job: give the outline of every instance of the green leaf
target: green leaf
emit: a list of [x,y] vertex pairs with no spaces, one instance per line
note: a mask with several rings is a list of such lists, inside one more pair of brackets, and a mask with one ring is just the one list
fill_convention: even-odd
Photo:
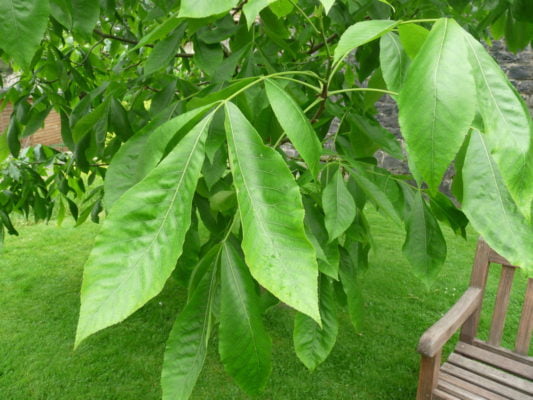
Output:
[[0,134],[0,163],[4,161],[9,155],[10,154],[9,147],[7,139],[7,134]]
[[100,122],[104,119],[107,119],[109,110],[109,102],[106,100],[100,104],[89,113],[83,116],[76,124],[73,128],[72,132],[72,136],[75,143],[77,143],[90,131]]
[[213,15],[225,13],[238,4],[239,0],[215,0],[217,1],[209,0],[182,0],[179,12],[179,18],[204,18]]
[[219,67],[223,61],[224,57],[224,53],[220,44],[207,44],[201,41],[197,40],[194,43],[194,60],[197,66],[208,75],[213,75],[214,73]]
[[266,92],[272,108],[280,124],[298,152],[299,152],[311,171],[314,177],[317,177],[319,169],[322,146],[311,124],[295,100],[276,83],[272,80],[265,80]]
[[172,13],[166,20],[160,24],[157,24],[155,28],[149,32],[149,33],[142,37],[138,44],[129,51],[133,51],[138,49],[146,45],[154,42],[159,39],[167,37],[169,33],[173,31],[184,20],[177,18],[177,13]]
[[317,254],[319,271],[338,281],[339,259],[338,241],[328,242],[328,234],[324,224],[324,216],[318,208],[313,203],[310,199],[304,197],[303,200],[305,211],[305,219],[304,219],[307,236],[313,245]]
[[487,53],[483,46],[468,33],[464,32],[475,79],[479,111],[482,116],[484,124],[484,131],[491,154],[498,166],[504,181],[511,195],[527,219],[531,221],[531,209],[533,201],[533,124],[530,113],[521,97],[516,91],[494,59]]
[[329,237],[330,242],[337,238],[345,232],[352,223],[356,214],[356,208],[354,200],[346,186],[341,168],[338,168],[329,181],[323,191],[322,196],[322,203],[325,215],[325,224]]
[[475,87],[469,64],[465,61],[468,55],[461,27],[454,21],[449,19],[440,19],[434,26],[418,55],[409,69],[405,83],[398,100],[400,124],[410,158],[411,169],[418,182],[425,181],[432,191],[436,192],[446,170],[461,146],[475,115]]
[[394,135],[383,127],[380,123],[372,119],[367,118],[364,116],[356,114],[348,115],[348,120],[350,121],[352,128],[352,134],[363,135],[367,137],[377,144],[390,155],[398,159],[403,159],[403,154],[402,149],[400,144]]
[[402,249],[405,256],[414,268],[415,274],[425,282],[428,283],[434,281],[446,259],[446,243],[437,220],[429,210],[420,192],[414,195],[410,206],[410,210],[407,212],[405,224],[406,228],[406,238]]
[[49,14],[49,2],[42,0],[2,0],[0,3],[0,48],[13,58],[16,63],[24,68],[28,67],[35,53],[39,46],[47,27]]
[[208,127],[212,117],[212,114],[199,123],[190,133],[186,135],[168,156],[140,182],[119,199],[110,211],[96,240],[95,245],[86,263],[81,294],[81,306],[76,341],[76,345],[91,334],[123,320],[160,292],[173,269],[181,253],[185,236],[190,224],[192,200],[204,158],[204,145]]
[[219,351],[222,362],[226,370],[235,380],[243,390],[250,394],[257,394],[265,386],[271,371],[271,341],[263,324],[259,299],[253,280],[235,244],[231,241],[227,241],[223,244],[221,258],[221,290],[219,344]]
[[356,23],[348,28],[342,35],[334,52],[334,63],[337,63],[343,59],[353,50],[357,47],[374,40],[393,29],[399,22],[388,20],[370,20]]
[[167,147],[172,139],[176,136],[180,137],[188,126],[196,122],[211,106],[204,106],[178,116],[155,128],[150,124],[144,129],[136,134],[121,147],[114,157],[108,169],[105,180],[104,203],[105,207],[108,211],[112,206],[126,191],[139,182],[156,166],[164,155]]
[[361,331],[362,327],[364,312],[364,300],[362,294],[362,288],[360,274],[366,267],[368,260],[368,254],[370,246],[357,241],[350,244],[349,249],[341,248],[340,255],[340,266],[339,273],[344,293],[346,293],[347,307],[351,322],[356,331]]
[[399,92],[402,87],[405,80],[410,61],[406,53],[403,49],[397,34],[390,32],[381,37],[380,42],[380,62],[383,78],[385,81],[389,90]]
[[307,368],[312,371],[327,358],[333,347],[336,341],[338,330],[338,323],[333,284],[328,278],[322,275],[320,282],[320,313],[322,321],[322,328],[314,320],[303,314],[297,313],[295,317],[294,324],[293,338],[295,351],[298,357]]
[[8,147],[11,153],[14,157],[18,157],[20,150],[21,146],[20,141],[20,129],[19,125],[14,116],[12,116],[10,120],[8,128],[6,134]]
[[351,176],[355,181],[357,185],[376,206],[386,215],[399,225],[402,220],[402,216],[396,205],[397,201],[398,201],[397,196],[392,196],[393,193],[390,192],[387,187],[387,176],[384,182],[375,182],[363,168],[358,163],[348,160],[350,163],[349,171]]
[[263,144],[258,133],[235,105],[229,103],[226,108],[226,128],[230,159],[230,163],[236,189],[243,234],[242,245],[247,263],[254,278],[264,287],[285,303],[319,322],[317,283],[318,268],[314,249],[306,237],[303,224],[304,212],[298,186],[280,154]]
[[73,28],[74,30],[83,34],[88,35],[92,34],[93,29],[97,23],[100,13],[100,5],[98,1],[90,0],[72,0],[72,10]]
[[169,35],[164,39],[157,43],[147,59],[144,69],[144,74],[149,75],[163,68],[166,68],[174,58],[185,32],[186,25],[182,25],[182,26]]
[[533,273],[533,227],[525,219],[517,208],[504,184],[500,173],[490,154],[490,150],[483,135],[476,131],[472,135],[468,146],[462,170],[463,186],[463,199],[462,208],[473,226],[491,247],[514,264],[529,269],[529,274]]
[[161,377],[162,395],[162,400],[186,400],[190,397],[204,364],[211,329],[213,304],[216,288],[216,268],[211,273],[207,273],[203,276],[187,304],[177,317],[169,336],[166,346]]
[[412,23],[408,24],[401,24],[398,28],[400,37],[400,41],[402,46],[406,53],[411,59],[415,58],[429,35],[429,31],[425,28],[419,25]]
[[277,0],[249,0],[243,7],[243,12],[246,18],[248,29],[252,26],[256,18],[262,10]]
[[329,12],[329,11],[334,4],[335,2],[335,0],[320,0],[321,4],[323,5],[326,16]]

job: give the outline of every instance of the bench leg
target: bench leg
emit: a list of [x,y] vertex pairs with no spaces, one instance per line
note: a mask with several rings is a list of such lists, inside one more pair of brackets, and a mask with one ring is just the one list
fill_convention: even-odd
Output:
[[432,400],[432,393],[435,388],[437,384],[440,366],[441,354],[441,350],[433,357],[427,357],[422,355],[421,359],[420,368],[418,387],[417,395],[416,400]]

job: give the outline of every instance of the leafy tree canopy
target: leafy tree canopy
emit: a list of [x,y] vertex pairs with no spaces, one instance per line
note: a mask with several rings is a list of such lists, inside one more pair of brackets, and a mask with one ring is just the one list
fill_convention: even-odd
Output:
[[[164,399],[188,399],[194,387],[206,355],[208,343],[216,330],[221,363],[246,393],[258,394],[267,382],[271,367],[271,343],[261,316],[280,300],[295,309],[294,344],[297,355],[311,371],[327,357],[336,341],[338,308],[346,307],[356,328],[361,318],[360,272],[365,269],[373,239],[364,212],[370,203],[395,223],[405,227],[404,253],[421,279],[431,281],[446,259],[446,245],[440,226],[445,224],[464,237],[468,222],[503,256],[533,272],[533,238],[531,220],[533,194],[532,119],[527,107],[478,39],[505,38],[510,49],[516,52],[529,44],[533,35],[533,17],[527,0],[395,0],[155,0],[151,1],[113,0],[0,0],[0,56],[13,72],[0,98],[14,107],[9,127],[0,138],[0,155],[3,160],[0,187],[0,233],[17,234],[9,216],[15,211],[48,220],[55,209],[60,222],[68,210],[79,223],[106,215],[84,272],[76,345],[95,332],[122,321],[159,293],[172,273],[190,294],[170,333],[163,365],[162,384]],[[70,152],[62,152],[43,146],[21,149],[21,140],[35,133],[52,109],[60,115],[62,140]],[[375,104],[385,94],[398,102],[402,142],[377,122]],[[378,150],[409,164],[411,175],[396,175],[378,166],[374,153]],[[454,163],[453,201],[438,190],[445,172]]]

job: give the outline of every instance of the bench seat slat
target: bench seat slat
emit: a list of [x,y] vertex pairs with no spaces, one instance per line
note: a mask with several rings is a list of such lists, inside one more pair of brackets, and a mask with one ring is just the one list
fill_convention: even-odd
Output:
[[452,353],[448,359],[448,362],[457,366],[475,373],[479,375],[511,387],[515,389],[523,392],[533,397],[533,382],[523,379],[506,372],[460,355],[456,353]]
[[461,398],[454,396],[448,393],[441,390],[441,389],[438,388],[433,391],[433,396],[432,400],[461,400]]
[[461,342],[459,342],[456,347],[455,352],[470,358],[480,361],[524,378],[533,380],[533,366],[525,363],[517,361],[496,353],[471,345]]
[[513,400],[509,397],[505,397],[499,394],[493,392],[485,388],[479,386],[475,384],[464,380],[455,376],[449,374],[445,372],[441,372],[439,379],[439,386],[443,381],[455,387],[460,388],[474,394],[481,396],[486,400]]
[[451,375],[473,384],[484,387],[484,388],[505,398],[514,400],[528,398],[526,394],[494,381],[449,363],[445,363],[442,367],[441,372]]
[[493,353],[498,354],[511,359],[515,360],[528,366],[533,367],[533,357],[528,356],[519,354],[508,349],[498,346],[493,346],[485,342],[475,338],[472,344],[477,347],[487,350]]

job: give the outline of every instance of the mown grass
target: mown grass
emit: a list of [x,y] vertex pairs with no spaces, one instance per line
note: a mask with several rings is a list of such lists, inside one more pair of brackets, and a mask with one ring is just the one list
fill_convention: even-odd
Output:
[[[78,312],[83,263],[91,247],[98,227],[89,223],[75,229],[70,224],[61,228],[43,224],[22,226],[19,237],[7,239],[0,260],[0,400],[96,400],[157,399],[161,396],[159,378],[165,341],[174,318],[183,305],[185,294],[171,279],[160,295],[120,325],[112,327],[91,337],[74,352],[73,343]],[[415,397],[419,359],[415,349],[420,335],[448,309],[467,287],[476,238],[473,233],[467,242],[446,231],[449,250],[448,260],[440,276],[431,289],[427,289],[413,275],[401,252],[403,237],[401,230],[375,213],[371,213],[371,221],[378,248],[372,253],[370,267],[364,278],[365,315],[363,329],[359,334],[353,331],[346,315],[341,314],[341,327],[338,341],[328,360],[313,373],[308,372],[297,359],[292,348],[292,312],[284,307],[273,308],[265,318],[273,340],[274,358],[272,376],[265,392],[256,398],[262,400],[307,399],[411,400]],[[226,374],[216,355],[216,345],[212,344],[206,365],[193,395],[193,399],[247,399]],[[505,340],[505,344],[511,347],[517,327],[526,278],[519,276],[514,288]],[[499,272],[493,267],[487,298],[493,297]],[[490,315],[483,315],[482,330],[486,332]]]

